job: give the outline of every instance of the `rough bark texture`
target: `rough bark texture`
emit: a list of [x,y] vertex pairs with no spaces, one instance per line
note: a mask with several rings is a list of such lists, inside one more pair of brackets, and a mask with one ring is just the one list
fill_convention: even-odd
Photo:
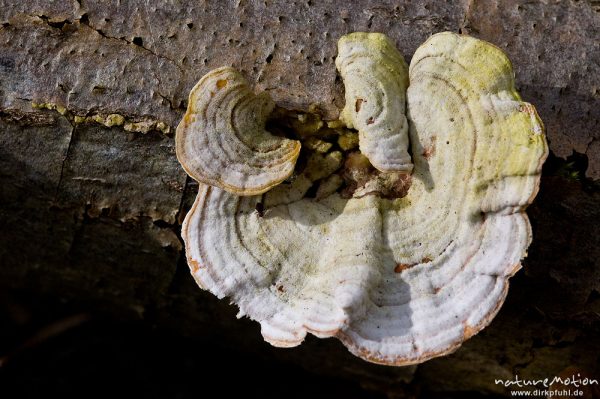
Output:
[[[400,2],[364,0],[354,2],[312,1],[283,2],[250,0],[197,2],[111,1],[33,1],[0,0],[0,288],[85,303],[90,309],[124,317],[142,318],[184,336],[202,336],[267,357],[271,362],[291,363],[320,374],[358,381],[363,387],[393,396],[403,392],[398,386],[426,386],[429,391],[475,391],[503,394],[508,390],[494,383],[495,378],[546,378],[574,369],[598,377],[600,345],[600,194],[596,180],[600,175],[600,6],[595,1],[412,1]],[[433,33],[447,30],[466,33],[490,41],[505,50],[514,64],[518,87],[525,100],[535,104],[546,126],[552,155],[544,171],[540,194],[529,210],[535,237],[522,271],[514,278],[506,304],[491,325],[452,355],[412,367],[390,368],[369,364],[349,355],[338,341],[312,339],[294,350],[273,350],[261,342],[258,324],[235,318],[235,308],[198,289],[186,269],[179,232],[180,224],[195,195],[196,187],[176,162],[172,133],[187,106],[187,93],[200,77],[217,66],[230,65],[240,69],[259,90],[268,90],[280,106],[305,110],[315,103],[326,118],[334,119],[343,105],[343,88],[334,68],[337,38],[350,31],[379,31],[391,36],[408,61],[417,46]],[[125,125],[108,127],[105,117],[111,114],[123,115]],[[145,123],[154,128],[148,133],[135,132]],[[88,116],[104,123],[81,119]]]

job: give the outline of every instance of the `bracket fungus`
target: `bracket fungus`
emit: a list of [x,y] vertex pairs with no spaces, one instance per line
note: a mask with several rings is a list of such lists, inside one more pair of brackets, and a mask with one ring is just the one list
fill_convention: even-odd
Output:
[[[259,322],[265,340],[276,346],[289,347],[300,344],[308,332],[320,337],[338,337],[354,354],[369,361],[391,365],[415,364],[454,351],[460,344],[489,324],[506,297],[509,279],[519,268],[532,236],[525,210],[536,194],[547,147],[542,125],[532,105],[522,102],[515,88],[511,63],[498,47],[465,35],[441,33],[430,37],[413,55],[407,79],[400,56],[384,35],[353,34],[341,39],[338,67],[344,76],[349,103],[342,119],[359,130],[361,154],[320,146],[326,153],[312,152],[310,165],[264,195],[238,195],[268,190],[290,172],[282,166],[296,158],[297,144],[272,138],[261,129],[267,112],[242,113],[238,127],[249,126],[253,131],[239,133],[241,143],[269,143],[268,161],[242,146],[243,153],[227,148],[227,137],[236,106],[227,105],[225,114],[218,109],[244,92],[238,76],[228,68],[210,72],[193,91],[188,112],[177,132],[177,151],[191,175],[201,182],[196,200],[182,227],[188,262],[198,284],[220,298],[227,297],[240,308],[240,313]],[[224,158],[203,147],[222,139],[229,158],[249,167],[230,170],[223,167]],[[397,185],[399,180],[389,173],[407,173],[409,161],[414,164],[408,184],[396,192],[385,184]],[[229,84],[240,88],[230,96],[216,92],[215,86],[225,73]],[[275,179],[262,178],[254,189],[231,190],[231,185],[254,181],[263,170]],[[193,122],[190,116],[202,111],[211,115],[210,122]],[[371,130],[364,118],[370,112],[375,112],[377,121]],[[317,195],[310,196],[308,186],[318,183]],[[343,196],[350,185],[347,175],[358,188]],[[354,112],[357,98],[363,99],[360,111]],[[409,139],[412,161],[406,156]],[[268,111],[271,103],[259,97]],[[246,179],[235,175],[241,169]]]
[[242,75],[228,66],[214,70],[205,75],[191,91],[187,111],[177,130],[176,150],[178,159],[188,174],[197,181],[216,186],[238,195],[257,195],[265,192],[291,175],[300,150],[300,142],[274,136],[265,130],[265,123],[275,105],[267,93],[254,95]]
[[345,83],[345,96],[346,104],[339,117],[347,126],[356,128],[359,132],[360,150],[369,160],[374,167],[382,171],[403,171],[410,172],[413,166],[408,151],[408,123],[405,115],[406,91],[408,84],[408,68],[402,56],[388,37],[380,33],[367,33],[357,32],[342,37],[338,43],[338,55],[336,59],[336,66]]

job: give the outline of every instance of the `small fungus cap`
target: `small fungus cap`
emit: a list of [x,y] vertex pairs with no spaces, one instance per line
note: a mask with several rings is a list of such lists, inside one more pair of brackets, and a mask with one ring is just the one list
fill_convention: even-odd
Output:
[[410,172],[412,168],[411,158],[407,151],[409,142],[408,135],[408,123],[405,115],[406,91],[408,84],[408,71],[406,63],[391,40],[381,33],[367,33],[357,32],[343,36],[338,43],[338,55],[336,59],[336,66],[344,81],[346,103],[340,117],[347,126],[358,130],[361,151],[369,160],[373,166],[381,171],[399,171]]
[[245,79],[236,71],[228,66],[208,72],[197,84],[190,93],[187,111],[176,132],[176,150],[179,161],[189,175],[197,181],[216,186],[238,195],[255,195],[265,192],[291,175],[300,150],[300,142],[274,136],[265,130],[266,120],[275,105],[266,92],[256,95],[251,91]]
[[[388,199],[373,195],[345,198],[335,191],[312,198],[299,198],[274,190],[270,200],[265,196],[239,196],[223,190],[218,184],[200,184],[198,196],[182,227],[188,263],[198,284],[220,298],[227,297],[246,315],[260,323],[264,339],[276,346],[289,347],[300,344],[308,332],[320,337],[337,337],[356,355],[369,361],[389,365],[415,364],[454,351],[461,343],[488,325],[504,301],[508,288],[508,280],[519,268],[531,239],[531,229],[524,210],[537,194],[542,164],[548,151],[541,121],[532,105],[522,101],[515,89],[512,67],[507,57],[497,47],[475,38],[451,33],[435,34],[416,50],[410,65],[406,116],[413,164],[412,185],[403,198]],[[395,71],[372,86],[392,94],[384,85],[394,85],[393,93],[408,85],[403,74]],[[339,154],[316,157],[313,164],[335,167],[342,162]],[[406,147],[385,147],[383,159],[402,159]],[[382,124],[403,124],[397,113],[386,113]],[[391,138],[367,131],[363,137],[390,142]],[[381,54],[367,52],[363,57],[381,60]],[[311,171],[305,178],[317,177]],[[192,140],[181,145],[196,145]],[[214,120],[215,125],[228,121]]]

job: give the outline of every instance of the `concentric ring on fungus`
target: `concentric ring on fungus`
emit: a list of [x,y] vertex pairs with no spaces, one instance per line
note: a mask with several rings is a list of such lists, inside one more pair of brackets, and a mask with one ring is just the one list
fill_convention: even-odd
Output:
[[205,75],[190,92],[188,109],[176,132],[176,145],[177,157],[187,173],[197,181],[216,186],[238,195],[256,195],[265,192],[291,175],[300,150],[300,142],[274,136],[265,130],[265,122],[275,105],[266,93],[257,96],[250,90],[246,81],[237,71],[228,67],[222,67],[214,70]]
[[[289,347],[300,344],[308,331],[319,337],[338,337],[354,354],[368,361],[390,365],[414,364],[449,353],[490,323],[506,297],[509,278],[518,270],[531,240],[531,229],[524,210],[537,194],[541,167],[548,153],[543,127],[532,105],[522,102],[515,88],[510,60],[495,46],[471,37],[442,32],[429,38],[414,54],[409,70],[406,109],[407,136],[391,142],[410,141],[413,170],[379,171],[356,150],[321,144],[322,153],[306,150],[304,166],[282,184],[260,196],[239,196],[226,191],[217,183],[201,184],[195,203],[185,219],[182,230],[188,262],[199,285],[221,298],[228,296],[243,314],[259,322],[264,339],[276,346]],[[324,127],[310,137],[326,142],[357,133]],[[206,152],[178,139],[178,154],[184,150],[188,157],[206,157]],[[345,46],[364,45],[365,34],[354,34],[340,40]],[[405,156],[406,148],[399,144],[395,155],[391,146],[383,151],[389,159]],[[195,160],[199,167],[214,169],[215,157]],[[374,91],[362,95],[357,88],[349,98],[370,99]],[[364,81],[387,81],[379,76],[366,76]],[[207,134],[204,142],[213,140],[211,130],[193,134]],[[292,151],[281,151],[282,159],[290,160]],[[394,71],[401,71],[403,61],[397,61]],[[357,110],[356,103],[344,109]],[[272,165],[284,165],[273,158]]]

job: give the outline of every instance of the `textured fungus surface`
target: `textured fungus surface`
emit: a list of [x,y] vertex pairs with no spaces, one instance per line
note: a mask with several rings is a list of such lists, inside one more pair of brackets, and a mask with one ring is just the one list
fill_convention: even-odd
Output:
[[279,183],[291,175],[300,150],[300,142],[274,136],[265,130],[266,120],[275,105],[267,93],[254,95],[241,75],[231,68],[225,67],[214,70],[203,77],[190,93],[188,110],[177,130],[176,139],[177,157],[189,175],[198,181],[219,187],[239,195],[254,195],[263,193]]
[[518,269],[532,237],[525,209],[537,192],[540,172],[547,153],[543,127],[532,105],[522,102],[515,89],[512,67],[507,57],[497,47],[473,38],[449,33],[433,35],[415,53],[410,64],[407,97],[410,141],[414,165],[411,187],[403,198],[386,199],[374,194],[345,199],[337,192],[318,198],[267,201],[265,196],[240,197],[216,187],[200,184],[198,196],[182,227],[188,261],[197,283],[221,298],[228,297],[239,306],[240,313],[260,322],[264,338],[276,346],[290,347],[300,344],[308,331],[319,337],[338,337],[354,354],[372,362],[397,365],[417,363],[452,351],[490,322],[505,299],[509,279]]
[[408,69],[404,59],[388,36],[378,33],[367,33],[357,32],[342,37],[338,43],[338,55],[336,59],[336,66],[344,80],[346,104],[339,118],[349,127],[354,127],[359,131],[360,149],[374,167],[382,171],[403,171],[410,172],[412,165],[408,151],[408,125],[405,114],[406,90],[408,83]]

